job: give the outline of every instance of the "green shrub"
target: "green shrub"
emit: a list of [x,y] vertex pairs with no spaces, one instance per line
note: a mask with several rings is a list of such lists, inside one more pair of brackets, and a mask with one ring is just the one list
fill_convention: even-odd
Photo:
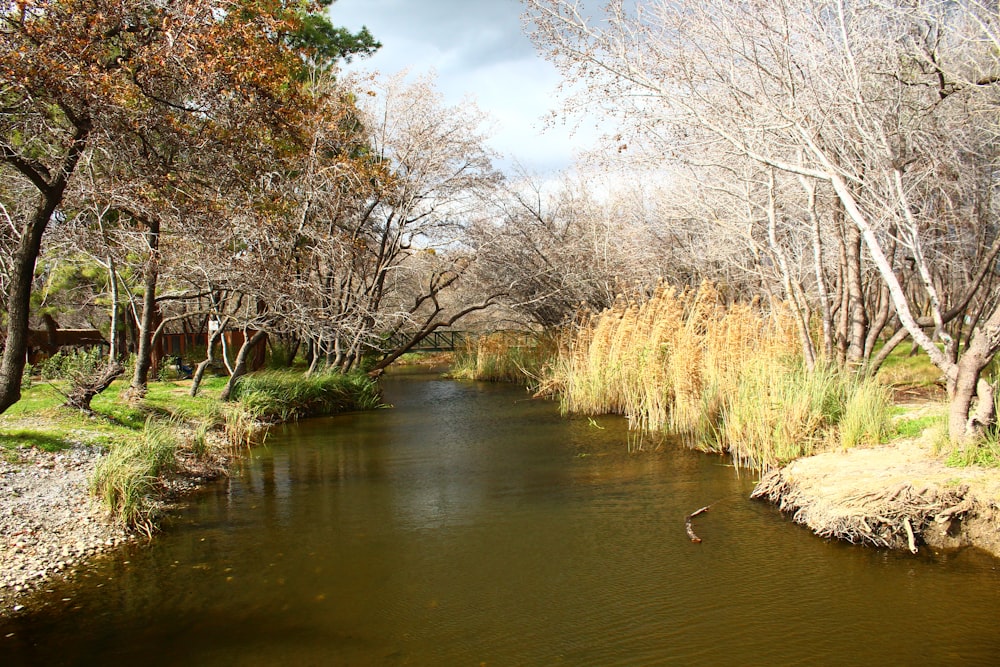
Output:
[[72,380],[93,374],[97,368],[102,367],[107,360],[99,348],[83,351],[59,352],[38,364],[38,372],[44,380]]

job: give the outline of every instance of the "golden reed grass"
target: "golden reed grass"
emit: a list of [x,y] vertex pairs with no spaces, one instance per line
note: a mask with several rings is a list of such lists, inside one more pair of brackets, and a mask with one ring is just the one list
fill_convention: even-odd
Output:
[[602,313],[583,314],[564,338],[546,386],[548,391],[559,395],[564,413],[626,415],[632,429],[643,432],[679,434],[698,447],[731,453],[738,464],[763,469],[808,452],[816,442],[829,438],[855,381],[825,369],[813,374],[802,369],[799,339],[793,314],[783,304],[774,304],[766,311],[758,302],[725,304],[715,286],[706,283],[696,290],[661,286],[645,302],[623,300]]
[[533,386],[538,383],[544,366],[549,363],[555,353],[556,343],[551,335],[512,331],[484,334],[467,339],[462,349],[458,350],[449,376],[457,378],[497,382],[510,382]]

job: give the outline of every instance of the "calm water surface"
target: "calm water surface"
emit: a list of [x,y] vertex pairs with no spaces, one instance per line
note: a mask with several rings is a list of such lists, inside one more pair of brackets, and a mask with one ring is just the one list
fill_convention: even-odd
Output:
[[[669,446],[655,453],[628,454],[621,419],[563,420],[552,403],[532,401],[517,388],[401,374],[385,380],[386,399],[395,409],[311,421],[277,431],[234,475],[195,498],[154,542],[104,558],[75,581],[43,594],[41,611],[0,626],[0,666],[26,665],[679,665],[1000,664],[1000,577],[995,560],[976,551],[912,556],[824,542],[785,520],[767,505],[746,500],[754,480],[738,476],[723,460]],[[717,503],[694,523],[703,543],[691,544],[684,532],[684,515],[708,503]]]

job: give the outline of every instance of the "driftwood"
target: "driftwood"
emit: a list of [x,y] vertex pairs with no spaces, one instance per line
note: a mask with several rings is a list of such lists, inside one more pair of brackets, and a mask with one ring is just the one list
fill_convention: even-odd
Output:
[[687,516],[685,522],[685,526],[686,532],[691,541],[697,543],[699,543],[703,540],[694,533],[692,525],[692,519],[702,513],[706,512],[710,509],[711,505],[708,505],[698,509]]

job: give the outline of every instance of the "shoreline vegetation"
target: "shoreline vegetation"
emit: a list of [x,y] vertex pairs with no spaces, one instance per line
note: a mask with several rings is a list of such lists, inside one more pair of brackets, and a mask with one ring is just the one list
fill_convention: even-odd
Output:
[[891,355],[875,378],[819,362],[810,372],[802,361],[794,316],[782,304],[726,303],[714,286],[706,284],[694,291],[662,287],[645,300],[621,300],[606,312],[583,314],[555,345],[549,338],[532,349],[491,337],[458,357],[455,376],[475,379],[521,381],[540,395],[557,398],[564,413],[585,415],[618,414],[628,418],[633,434],[630,449],[655,449],[664,437],[675,437],[700,450],[730,456],[736,465],[761,476],[752,496],[767,501],[820,536],[879,547],[908,549],[976,546],[1000,558],[1000,449],[995,432],[976,442],[952,444],[948,437],[948,409],[939,373],[922,355],[916,356],[899,349]]
[[[925,361],[897,350],[876,378],[820,363],[808,371],[801,357],[794,315],[781,304],[729,303],[708,283],[695,290],[662,286],[643,299],[621,300],[603,312],[581,314],[571,325],[555,333],[500,332],[479,336],[453,355],[408,355],[400,363],[449,364],[452,378],[522,383],[537,396],[558,400],[563,414],[626,416],[631,428],[630,451],[655,450],[666,436],[708,453],[730,456],[737,466],[761,476],[752,496],[768,501],[821,536],[887,548],[978,546],[1000,557],[1000,448],[995,439],[961,447],[948,444],[947,411],[938,375]],[[268,425],[309,417],[382,406],[378,384],[367,375],[273,370],[247,374],[236,384],[231,401],[220,401],[226,377],[207,377],[198,396],[190,397],[190,380],[160,379],[138,403],[121,398],[127,383],[121,380],[93,398],[91,414],[62,407],[67,391],[66,380],[34,380],[21,401],[1,416],[0,479],[8,502],[0,516],[0,615],[18,611],[17,601],[55,576],[64,576],[85,559],[137,537],[152,537],[158,515],[182,494],[226,474],[231,458],[264,439]]]
[[249,446],[262,442],[270,425],[304,418],[382,406],[377,384],[363,374],[319,373],[308,376],[296,371],[264,371],[242,377],[229,403],[218,400],[228,378],[206,377],[197,398],[189,395],[191,380],[167,380],[150,383],[147,395],[136,404],[119,397],[128,384],[122,380],[94,398],[91,414],[61,406],[66,397],[65,380],[37,381],[25,389],[22,400],[0,417],[0,488],[3,498],[0,519],[0,616],[21,611],[18,601],[53,577],[69,575],[79,563],[133,539],[153,537],[158,517],[184,494],[227,474],[230,461]]

